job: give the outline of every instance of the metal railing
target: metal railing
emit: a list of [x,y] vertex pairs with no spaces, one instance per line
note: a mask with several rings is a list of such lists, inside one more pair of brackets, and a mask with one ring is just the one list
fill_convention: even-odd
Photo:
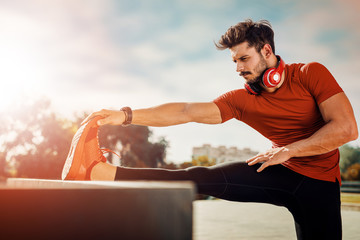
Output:
[[342,181],[341,192],[356,193],[360,193],[360,181]]

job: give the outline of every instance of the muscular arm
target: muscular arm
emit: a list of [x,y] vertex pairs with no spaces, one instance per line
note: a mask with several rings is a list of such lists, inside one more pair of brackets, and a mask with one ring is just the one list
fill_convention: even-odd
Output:
[[248,160],[249,166],[259,162],[264,162],[258,170],[258,173],[269,166],[282,163],[293,157],[313,156],[325,153],[335,149],[350,141],[357,139],[358,135],[357,125],[351,105],[346,95],[342,92],[335,95],[326,100],[319,105],[319,109],[326,124],[310,137],[293,143],[283,147],[272,149],[264,153],[258,155]]
[[[181,124],[191,122],[210,124],[216,124],[221,123],[221,116],[220,111],[215,103],[211,102],[207,102],[205,103],[169,103],[149,108],[133,110],[133,117],[132,124],[140,125],[161,127]],[[85,123],[90,119],[96,116],[100,116],[105,117],[98,121],[98,125],[103,125],[107,124],[116,125],[121,125],[125,120],[125,115],[123,111],[106,110],[105,109],[93,113],[84,120]]]
[[169,103],[154,107],[145,109],[133,110],[133,124],[139,125],[154,126],[159,127],[175,125],[191,122],[203,123],[208,124],[216,124],[221,123],[221,115],[217,105],[211,102],[206,103]]
[[306,139],[293,143],[287,146],[290,152],[293,157],[298,157],[316,155],[325,153],[335,149],[350,141],[357,139],[358,135],[357,125],[351,105],[344,92],[335,95],[326,100],[319,105],[319,108],[326,125],[321,128],[310,137]]

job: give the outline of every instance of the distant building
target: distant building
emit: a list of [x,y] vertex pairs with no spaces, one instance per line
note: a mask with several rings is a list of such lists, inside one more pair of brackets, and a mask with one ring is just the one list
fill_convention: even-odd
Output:
[[232,147],[228,148],[224,146],[214,147],[213,147],[209,144],[204,144],[203,146],[199,147],[193,147],[193,151],[192,152],[193,158],[196,158],[200,156],[206,156],[210,159],[214,159],[216,160],[216,164],[225,162],[234,161],[243,161],[243,162],[259,153],[254,151],[253,151],[249,148],[238,149],[237,147]]

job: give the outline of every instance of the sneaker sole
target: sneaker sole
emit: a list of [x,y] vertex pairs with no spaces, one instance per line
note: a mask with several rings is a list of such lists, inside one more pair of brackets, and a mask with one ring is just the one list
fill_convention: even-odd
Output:
[[[101,117],[95,117],[85,124],[80,127],[75,134],[72,140],[71,147],[63,168],[62,173],[62,180],[73,180],[77,178],[77,174],[79,171],[81,166],[81,158],[78,157],[80,157],[83,150],[86,136],[90,129],[97,120],[101,119]],[[75,159],[80,159],[80,160],[76,161],[72,161]],[[85,133],[87,134],[82,134]]]

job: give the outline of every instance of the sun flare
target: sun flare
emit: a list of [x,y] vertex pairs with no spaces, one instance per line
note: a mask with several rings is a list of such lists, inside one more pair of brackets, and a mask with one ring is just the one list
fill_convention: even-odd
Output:
[[37,96],[43,92],[45,87],[46,79],[49,69],[45,67],[44,60],[44,52],[26,39],[26,38],[21,39],[17,36],[13,36],[9,33],[4,39],[0,40],[0,64],[1,68],[0,75],[0,111],[3,111],[18,100],[22,96],[33,97]]

